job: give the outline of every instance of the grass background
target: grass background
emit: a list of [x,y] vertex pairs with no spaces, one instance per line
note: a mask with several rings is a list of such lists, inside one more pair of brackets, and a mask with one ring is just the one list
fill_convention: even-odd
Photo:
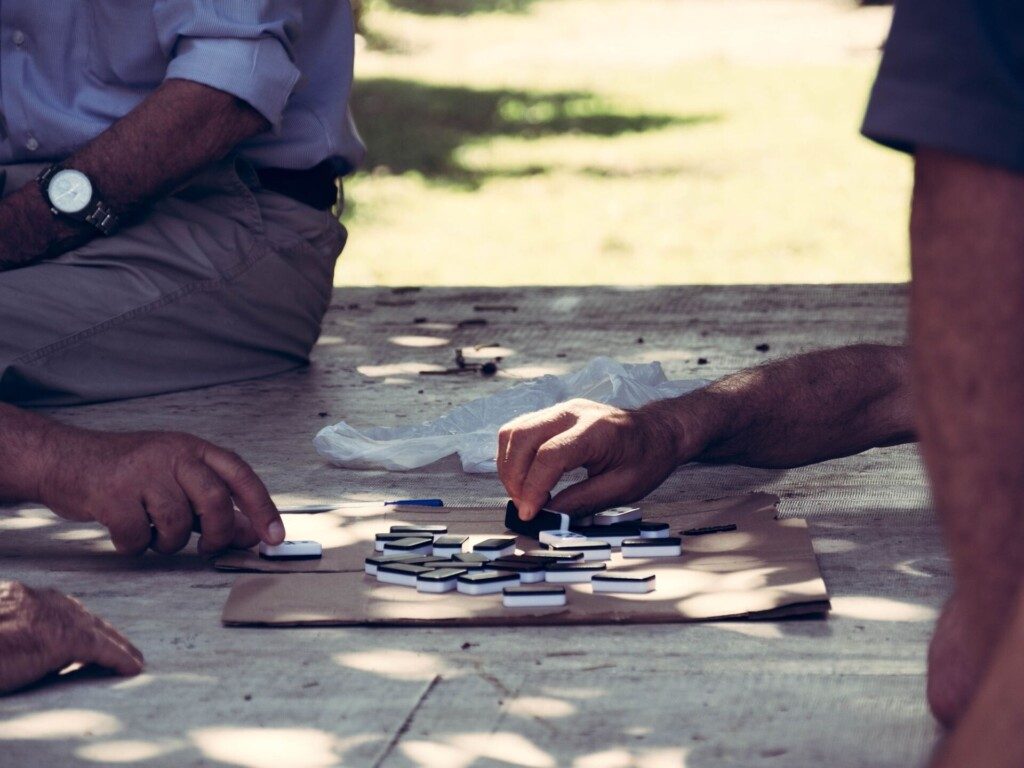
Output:
[[370,153],[364,170],[345,182],[350,240],[336,273],[337,285],[404,285],[639,284],[903,281],[909,277],[905,231],[910,181],[910,161],[861,138],[857,132],[891,11],[834,0],[372,0],[363,9],[352,107]]

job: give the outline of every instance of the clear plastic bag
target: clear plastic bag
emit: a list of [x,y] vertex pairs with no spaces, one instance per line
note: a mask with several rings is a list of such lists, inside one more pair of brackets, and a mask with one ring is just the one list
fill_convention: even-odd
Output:
[[471,473],[496,472],[497,433],[501,426],[516,417],[575,398],[583,398],[623,408],[634,408],[652,401],[677,396],[704,386],[705,380],[668,381],[660,363],[622,364],[605,357],[597,357],[577,372],[558,376],[548,375],[512,386],[504,391],[460,405],[437,419],[413,426],[357,428],[343,422],[322,429],[313,440],[319,454],[335,465],[348,468],[405,471],[428,465],[453,454],[459,455],[464,471]]

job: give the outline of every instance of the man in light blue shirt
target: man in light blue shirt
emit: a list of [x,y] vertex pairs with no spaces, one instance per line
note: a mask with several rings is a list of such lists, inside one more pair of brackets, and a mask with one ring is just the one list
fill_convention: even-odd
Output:
[[[331,208],[339,197],[335,179],[357,167],[364,153],[348,111],[354,39],[348,0],[0,0],[0,175],[5,180],[0,208],[0,401],[37,404],[70,404],[151,394],[274,373],[305,362],[331,297],[333,266],[346,237]],[[23,500],[45,504],[62,517],[104,524],[120,553],[179,552],[199,530],[199,552],[282,542],[284,525],[265,487],[242,458],[193,436],[157,432],[105,433],[65,426],[0,402],[0,502]],[[143,657],[123,637],[56,593],[0,581],[0,639],[9,651],[0,679],[0,691],[19,687],[74,659],[96,662],[128,675],[140,671]]]
[[69,404],[146,395],[275,373],[305,363],[330,299],[334,264],[346,235],[330,209],[337,199],[336,179],[358,166],[364,152],[349,112],[354,36],[348,0],[156,0],[131,4],[109,0],[0,0],[0,165],[6,177],[0,209],[0,401],[37,404]]

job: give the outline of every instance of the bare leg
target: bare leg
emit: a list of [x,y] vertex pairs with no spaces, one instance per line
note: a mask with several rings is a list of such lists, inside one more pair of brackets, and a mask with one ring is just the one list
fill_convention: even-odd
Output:
[[911,337],[918,431],[935,501],[951,556],[956,586],[933,639],[929,662],[929,701],[936,716],[949,726],[964,713],[1009,619],[1024,566],[1024,176],[939,152],[921,149],[917,156],[911,235],[913,270]]
[[1024,764],[1024,708],[1021,701],[1021,692],[1024,688],[1024,613],[1024,602],[1018,601],[1018,607],[994,653],[970,706],[946,742],[941,747],[931,768],[973,768],[978,765],[987,768],[1018,768]]

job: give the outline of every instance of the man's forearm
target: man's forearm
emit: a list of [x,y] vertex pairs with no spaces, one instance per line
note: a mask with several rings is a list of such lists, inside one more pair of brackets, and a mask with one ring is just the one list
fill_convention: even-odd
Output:
[[59,425],[40,416],[0,403],[0,502],[36,501],[40,499],[39,479],[42,475],[50,456],[54,433],[60,429]]
[[[238,143],[268,128],[265,119],[247,104],[221,91],[187,80],[168,80],[149,96],[140,105],[67,160],[68,165],[89,175],[102,199],[119,215],[129,215],[147,202],[169,192],[198,171],[229,153]],[[0,269],[19,266],[80,244],[98,234],[89,225],[54,217],[36,184],[29,184],[0,202]]]
[[914,440],[914,433],[908,385],[907,354],[905,348],[879,345],[861,345],[816,352],[738,372],[689,395],[644,407],[672,424],[678,437],[679,460],[771,467],[793,467],[853,454],[870,448]]

